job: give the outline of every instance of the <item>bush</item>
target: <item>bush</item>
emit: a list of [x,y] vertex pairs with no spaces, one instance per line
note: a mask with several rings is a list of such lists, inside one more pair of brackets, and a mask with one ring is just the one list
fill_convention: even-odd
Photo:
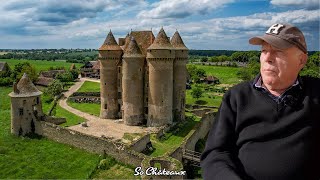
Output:
[[196,87],[194,88],[193,89],[191,93],[192,97],[196,99],[199,99],[201,96],[202,98],[203,92],[202,88],[198,87]]
[[9,77],[3,77],[5,78],[0,78],[0,86],[9,86],[13,84],[13,79]]

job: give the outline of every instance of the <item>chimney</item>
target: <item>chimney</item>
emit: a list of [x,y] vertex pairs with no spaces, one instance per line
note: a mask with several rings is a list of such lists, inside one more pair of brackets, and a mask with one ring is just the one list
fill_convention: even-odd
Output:
[[13,89],[14,93],[19,94],[20,93],[18,89],[17,88],[17,83],[15,81],[13,84]]

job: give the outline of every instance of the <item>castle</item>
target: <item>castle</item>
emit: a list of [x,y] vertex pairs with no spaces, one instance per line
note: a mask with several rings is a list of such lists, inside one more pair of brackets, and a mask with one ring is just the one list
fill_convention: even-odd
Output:
[[99,48],[100,72],[101,102],[100,117],[107,119],[115,119],[122,118],[126,125],[137,125],[158,126],[169,125],[176,121],[176,122],[185,120],[185,103],[186,81],[186,65],[188,57],[188,49],[184,44],[178,32],[176,31],[170,41],[162,27],[155,39],[152,31],[133,31],[124,38],[119,38],[119,46],[117,43],[111,31],[110,31],[101,47]]

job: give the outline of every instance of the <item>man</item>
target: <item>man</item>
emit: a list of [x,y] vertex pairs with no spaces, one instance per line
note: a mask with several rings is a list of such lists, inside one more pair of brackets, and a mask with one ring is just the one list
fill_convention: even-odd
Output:
[[299,77],[299,73],[306,63],[307,59],[307,48],[303,34],[298,28],[288,24],[276,24],[271,26],[263,36],[255,37],[249,40],[250,44],[262,46],[260,60],[260,73],[253,81],[241,83],[232,88],[225,94],[214,123],[213,127],[208,136],[206,147],[201,157],[201,164],[204,179],[213,180],[245,180],[249,179],[264,180],[299,180],[320,179],[320,80],[315,78]]

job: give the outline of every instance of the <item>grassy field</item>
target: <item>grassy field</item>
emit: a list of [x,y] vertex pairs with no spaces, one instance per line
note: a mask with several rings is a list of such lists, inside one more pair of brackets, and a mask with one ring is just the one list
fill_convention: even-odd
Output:
[[237,77],[236,73],[238,72],[239,68],[235,67],[230,67],[214,66],[200,65],[196,65],[197,69],[198,68],[204,69],[207,75],[212,75],[218,78],[219,79],[221,84],[237,84],[242,81]]
[[78,91],[76,92],[100,92],[100,83],[88,81],[85,81]]
[[8,178],[13,179],[69,179],[73,178],[82,179],[87,178],[95,168],[99,160],[98,155],[89,153],[71,146],[51,141],[45,138],[37,139],[32,139],[13,136],[10,132],[10,98],[6,95],[11,92],[13,88],[4,87],[0,87],[0,124],[1,128],[0,133],[0,179]]
[[[11,69],[13,69],[16,64],[24,62],[28,62],[33,65],[35,66],[37,72],[48,70],[49,70],[50,67],[65,67],[66,70],[69,69],[72,64],[73,63],[69,63],[61,61],[57,61],[33,60],[26,60],[8,59],[0,59],[0,62],[7,62]],[[76,63],[75,64],[76,68],[80,68],[84,64]]]
[[100,104],[88,103],[78,103],[67,101],[68,105],[74,108],[87,113],[93,115],[98,116],[99,118],[100,114]]

